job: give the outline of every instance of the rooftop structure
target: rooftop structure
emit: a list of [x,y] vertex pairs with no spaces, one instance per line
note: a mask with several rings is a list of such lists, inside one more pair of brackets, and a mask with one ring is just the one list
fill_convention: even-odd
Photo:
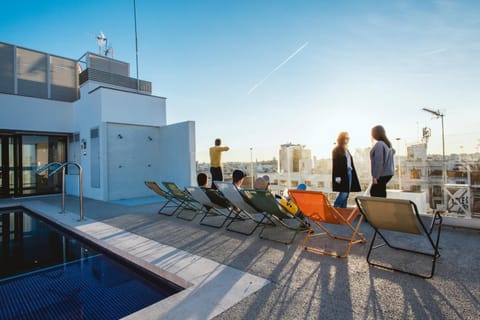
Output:
[[[480,316],[479,301],[480,252],[478,248],[478,231],[466,229],[443,227],[440,243],[440,252],[434,277],[430,281],[400,273],[369,267],[366,261],[368,244],[353,246],[348,259],[340,259],[308,252],[302,249],[301,244],[305,234],[299,234],[290,246],[258,238],[259,230],[250,236],[199,225],[200,216],[189,222],[184,220],[157,214],[162,202],[132,205],[127,199],[115,204],[87,199],[85,204],[87,220],[79,224],[76,199],[67,196],[67,215],[58,215],[59,195],[39,198],[0,199],[0,207],[20,204],[44,213],[96,239],[100,242],[134,256],[152,268],[169,272],[192,283],[187,289],[128,317],[130,319],[212,319],[422,319],[476,319]],[[360,230],[370,242],[374,230],[365,222]],[[428,268],[428,263],[421,256],[412,265],[419,269]],[[100,281],[108,281],[108,273],[96,275]],[[50,308],[60,308],[61,304]]]
[[[83,195],[92,199],[110,200],[140,197],[149,194],[142,183],[146,180],[173,180],[187,185],[195,178],[195,125],[192,121],[167,125],[166,112],[166,98],[152,95],[152,84],[147,81],[131,78],[128,63],[88,52],[76,60],[0,42],[0,126],[1,158],[0,197],[22,196],[61,192],[62,188],[61,175],[36,174],[36,169],[53,162],[75,162],[83,167]],[[79,171],[69,168],[65,177],[66,193],[74,195],[79,195]]]

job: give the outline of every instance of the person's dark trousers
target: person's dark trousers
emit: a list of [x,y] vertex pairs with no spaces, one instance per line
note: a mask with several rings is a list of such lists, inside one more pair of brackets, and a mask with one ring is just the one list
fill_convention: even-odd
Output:
[[214,183],[214,181],[223,181],[223,175],[222,168],[220,167],[210,167],[211,179],[212,182],[211,187],[216,189],[216,187]]
[[371,189],[370,194],[373,197],[381,197],[386,198],[386,186],[392,177],[393,176],[382,176],[377,180],[377,184],[373,184]]

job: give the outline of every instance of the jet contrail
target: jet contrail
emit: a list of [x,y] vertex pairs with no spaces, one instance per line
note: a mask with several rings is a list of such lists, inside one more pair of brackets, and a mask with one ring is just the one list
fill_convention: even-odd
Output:
[[422,53],[421,56],[425,56],[434,55],[445,52],[448,50],[445,48],[441,48],[439,49],[438,49],[427,52]]
[[293,53],[276,67],[269,73],[260,81],[256,84],[249,90],[247,94],[249,95],[258,87],[270,77],[273,73],[279,69],[291,59],[294,57],[308,45],[308,41],[301,46]]

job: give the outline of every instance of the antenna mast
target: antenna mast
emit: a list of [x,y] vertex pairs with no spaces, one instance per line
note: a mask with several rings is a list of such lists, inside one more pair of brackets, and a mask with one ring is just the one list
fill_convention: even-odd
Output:
[[138,60],[138,43],[137,32],[137,28],[136,9],[136,1],[134,0],[134,18],[135,34],[135,38],[136,56],[136,69],[137,87],[137,93],[139,90],[139,79]]

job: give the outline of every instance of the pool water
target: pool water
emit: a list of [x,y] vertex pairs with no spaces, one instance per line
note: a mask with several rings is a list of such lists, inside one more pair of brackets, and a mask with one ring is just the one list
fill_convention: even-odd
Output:
[[0,261],[0,319],[118,319],[155,303],[179,291],[179,287],[175,287],[148,273],[141,274],[138,268],[133,268],[124,264],[97,248],[95,248],[54,226],[22,208],[0,213],[0,238],[1,242]]

